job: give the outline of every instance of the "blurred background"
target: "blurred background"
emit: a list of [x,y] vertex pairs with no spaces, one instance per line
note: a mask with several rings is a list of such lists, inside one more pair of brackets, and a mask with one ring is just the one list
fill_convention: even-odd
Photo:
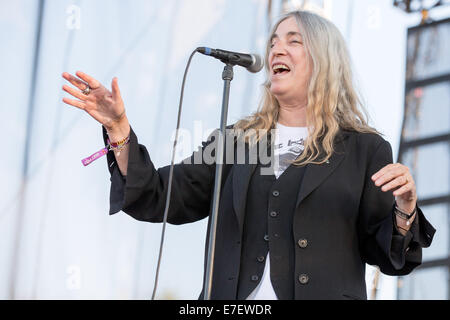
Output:
[[[109,175],[104,157],[84,168],[80,160],[103,147],[101,126],[85,113],[63,103],[62,72],[84,71],[110,88],[112,77],[117,76],[130,122],[141,143],[146,146],[157,168],[169,164],[181,82],[189,54],[199,46],[262,54],[271,24],[282,13],[295,9],[308,9],[327,17],[336,24],[347,41],[354,65],[355,81],[365,99],[371,122],[393,146],[394,161],[400,161],[410,167],[416,180],[420,206],[437,231],[432,246],[424,251],[422,265],[406,277],[391,277],[380,274],[376,267],[367,266],[367,290],[369,299],[449,299],[450,129],[450,1],[390,0],[188,0],[0,0],[0,124],[3,129],[0,193],[0,299],[150,299],[153,287],[162,225],[139,222],[123,213],[109,216]],[[201,290],[206,228],[206,220],[181,226],[167,226],[157,299],[197,299]],[[219,61],[197,54],[192,61],[186,86],[181,126],[185,133],[177,159],[182,159],[193,151],[219,123],[223,84],[221,77],[223,66]],[[237,66],[232,84],[228,120],[230,124],[256,110],[265,73],[252,74]]]

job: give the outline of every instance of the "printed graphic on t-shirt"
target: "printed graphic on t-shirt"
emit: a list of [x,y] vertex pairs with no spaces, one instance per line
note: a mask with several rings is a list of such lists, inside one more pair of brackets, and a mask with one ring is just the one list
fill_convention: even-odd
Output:
[[301,138],[297,140],[293,140],[289,139],[287,143],[280,143],[275,146],[274,154],[277,156],[278,162],[277,170],[279,174],[285,171],[290,164],[301,154],[304,149],[304,140],[305,139]]

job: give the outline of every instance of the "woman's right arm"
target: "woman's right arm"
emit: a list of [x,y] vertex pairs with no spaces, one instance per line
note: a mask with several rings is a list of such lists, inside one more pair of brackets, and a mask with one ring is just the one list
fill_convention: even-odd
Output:
[[[108,166],[111,176],[110,203],[110,215],[122,210],[139,221],[162,222],[168,191],[170,165],[159,168],[155,167],[145,146],[139,143],[136,135],[131,127],[130,132],[130,142],[128,146],[128,169],[126,177],[122,176],[116,163],[116,158],[110,151],[107,155]],[[199,161],[205,153],[205,149],[215,148],[213,135],[207,142],[203,142],[203,147],[193,153],[191,157],[180,163],[175,164],[173,168],[172,186],[168,217],[168,222],[172,224],[180,224],[192,222],[202,219],[209,215],[215,172],[215,165]],[[103,129],[103,138],[107,139],[106,129]]]
[[[170,165],[159,169],[155,168],[145,147],[139,144],[136,136],[131,128],[125,113],[125,109],[116,78],[112,79],[111,92],[93,78],[79,70],[76,74],[78,78],[65,72],[62,76],[80,90],[78,90],[64,84],[63,89],[78,100],[63,98],[64,102],[85,111],[103,126],[104,140],[108,139],[112,142],[116,142],[130,136],[130,142],[121,151],[108,152],[108,165],[111,175],[110,215],[121,210],[127,213],[136,219],[153,222],[158,222],[162,221],[168,187]],[[200,150],[193,154],[189,164],[183,163],[174,166],[170,206],[168,221],[174,224],[192,222],[206,217],[209,213],[211,194],[213,185],[215,164],[198,163],[197,159],[202,159],[203,149],[215,140],[209,139]],[[91,91],[87,96],[81,92],[89,84]]]
[[[109,139],[112,142],[117,142],[122,140],[130,135],[130,125],[127,118],[126,119],[126,115],[117,125],[111,128],[105,128]],[[129,155],[129,144],[127,144],[119,152],[117,149],[113,149],[114,154],[116,162],[123,177],[127,176],[128,163]]]
[[[67,85],[63,85],[63,90],[72,95],[75,99],[63,98],[63,102],[70,105],[85,111],[93,118],[103,125],[107,131],[110,142],[117,142],[127,137],[130,133],[130,126],[125,111],[124,103],[121,96],[117,78],[113,78],[110,91],[106,88],[97,80],[81,71],[77,71],[75,76],[65,72],[61,75],[68,81],[78,89],[73,88]],[[114,151],[118,165],[123,176],[127,176],[128,156],[128,145],[120,151],[120,156],[116,150]],[[91,90],[87,95],[82,92],[88,85]]]

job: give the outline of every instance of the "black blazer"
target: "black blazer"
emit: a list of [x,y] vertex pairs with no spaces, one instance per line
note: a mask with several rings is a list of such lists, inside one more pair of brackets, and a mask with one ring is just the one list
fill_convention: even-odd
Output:
[[[390,275],[406,275],[422,262],[422,248],[430,245],[435,231],[420,209],[411,229],[404,237],[395,229],[392,192],[382,192],[370,179],[371,175],[392,161],[391,145],[378,135],[341,130],[335,139],[335,151],[328,162],[320,165],[308,164],[296,202],[296,207],[292,223],[295,246],[295,299],[366,299],[365,263],[378,266],[383,273]],[[246,204],[247,188],[256,164],[225,164],[223,168],[221,196],[219,209],[211,299],[236,299],[241,249],[241,241]],[[156,170],[145,147],[139,144],[135,133],[131,130],[129,161],[126,180],[121,176],[112,153],[108,153],[108,167],[111,174],[110,215],[121,210],[138,220],[153,222],[162,222],[168,183],[169,165]],[[208,217],[211,209],[215,170],[215,164],[190,164],[180,163],[175,165],[168,222],[172,224],[180,224],[192,222]],[[214,146],[215,140],[213,134],[190,158],[194,159],[197,153]],[[300,239],[307,239],[307,247],[296,245]],[[102,130],[106,142],[106,131]],[[207,251],[205,247],[205,267]],[[210,227],[208,223],[207,240]]]

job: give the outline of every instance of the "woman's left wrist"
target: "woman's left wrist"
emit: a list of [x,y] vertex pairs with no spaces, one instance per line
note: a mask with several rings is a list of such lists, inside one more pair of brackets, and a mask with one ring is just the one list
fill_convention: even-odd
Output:
[[394,210],[396,225],[402,235],[406,235],[407,231],[410,229],[412,224],[416,217],[417,213],[417,209],[415,206],[412,211],[408,212],[406,212],[398,207],[396,202]]
[[416,210],[417,205],[416,201],[415,201],[408,203],[403,203],[401,200],[400,202],[396,200],[395,201],[395,207],[400,210],[400,211],[409,215],[413,215]]
[[403,206],[403,208],[396,203],[395,204],[395,211],[406,218],[412,217],[416,212],[417,211],[416,204],[414,207],[408,206],[406,210]]

